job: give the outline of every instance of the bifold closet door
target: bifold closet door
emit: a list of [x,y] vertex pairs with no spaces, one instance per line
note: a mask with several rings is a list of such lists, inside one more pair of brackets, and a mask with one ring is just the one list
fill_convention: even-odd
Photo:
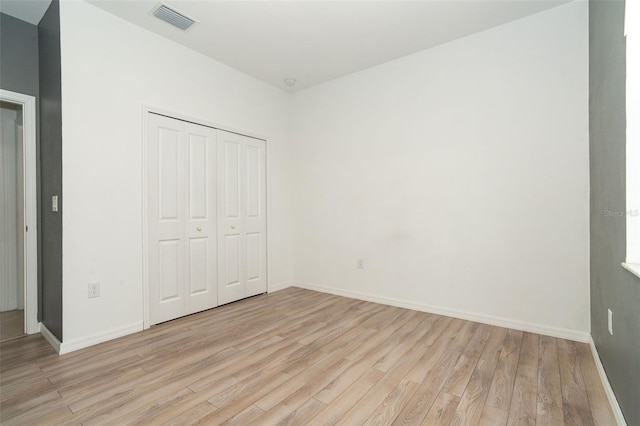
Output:
[[218,215],[219,219],[218,236],[218,299],[220,305],[258,294],[266,292],[266,196],[265,141],[218,130]]
[[206,127],[154,114],[149,114],[148,143],[148,212],[149,248],[148,252],[149,280],[149,311],[151,324],[156,324],[217,306],[217,259],[216,234],[217,230],[216,205],[216,130]]

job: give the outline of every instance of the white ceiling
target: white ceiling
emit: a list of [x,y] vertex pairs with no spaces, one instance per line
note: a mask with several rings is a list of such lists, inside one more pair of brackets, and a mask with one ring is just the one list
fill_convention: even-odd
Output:
[[[433,0],[411,1],[396,0],[378,1],[357,0],[345,1],[274,1],[270,0],[250,1],[166,0],[165,4],[195,19],[197,23],[188,32],[183,32],[152,16],[152,11],[160,4],[160,0],[87,0],[93,5],[208,56],[265,82],[288,91],[298,91],[361,70],[386,62],[565,3],[570,0]],[[37,25],[51,0],[0,0],[1,11]],[[283,82],[288,76],[297,79],[295,87],[289,88]]]
[[34,25],[38,25],[41,19],[50,5],[51,0],[0,0],[0,12],[11,16]]
[[[356,1],[212,1],[166,0],[165,4],[198,21],[190,30],[183,32],[152,16],[151,12],[161,3],[157,0],[88,0],[92,4],[142,27],[180,43],[243,72],[282,89],[296,91],[348,74],[398,58],[565,3],[568,0],[516,0]],[[288,77],[297,78],[297,85],[293,88],[286,87],[283,80]]]

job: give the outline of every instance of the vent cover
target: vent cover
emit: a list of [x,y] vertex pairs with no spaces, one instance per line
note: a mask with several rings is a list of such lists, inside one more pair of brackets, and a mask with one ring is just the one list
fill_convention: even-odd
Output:
[[195,22],[194,20],[173,9],[172,9],[162,4],[153,12],[154,16],[184,31],[191,27]]

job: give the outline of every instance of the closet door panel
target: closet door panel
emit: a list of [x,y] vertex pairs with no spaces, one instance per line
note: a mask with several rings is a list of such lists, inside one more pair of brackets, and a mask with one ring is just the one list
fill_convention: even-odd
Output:
[[219,254],[218,285],[219,304],[225,304],[245,297],[244,254],[245,249],[242,239],[242,222],[241,218],[242,204],[240,180],[242,176],[241,169],[243,165],[242,152],[242,141],[240,136],[228,132],[218,131],[218,155],[221,160],[218,164],[218,209],[219,213],[218,230]]
[[148,163],[149,199],[148,215],[149,227],[149,304],[152,323],[160,323],[181,316],[184,311],[185,300],[182,284],[185,279],[185,264],[184,235],[185,219],[183,206],[185,198],[181,196],[181,188],[185,185],[184,130],[182,123],[155,115],[149,115]]
[[208,273],[207,260],[208,242],[206,238],[191,238],[189,250],[190,267],[189,271],[190,277],[189,296],[196,296],[208,291],[210,287]]
[[261,218],[261,178],[260,151],[259,147],[247,145],[245,149],[246,153],[246,220],[257,219]]
[[224,247],[226,278],[224,284],[228,287],[241,285],[240,255],[241,247],[239,235],[226,235],[224,239]]
[[208,176],[208,152],[208,137],[195,134],[189,134],[189,216],[191,220],[198,219],[206,219],[209,212],[209,195],[208,191],[214,190],[216,188],[210,188]]
[[257,139],[247,138],[244,140],[245,176],[243,183],[245,204],[244,217],[245,246],[246,248],[245,255],[247,279],[246,284],[246,297],[266,292],[267,288],[266,271],[266,195],[265,142]]
[[149,114],[148,143],[148,250],[149,310],[151,325],[217,306],[216,239],[216,135],[213,129],[154,114]]
[[186,205],[188,213],[188,222],[186,228],[189,250],[189,266],[185,285],[186,305],[186,315],[214,307],[218,305],[217,294],[217,272],[216,235],[217,231],[216,192],[217,165],[216,130],[211,128],[190,123],[185,123],[187,137],[188,167],[189,171],[187,186],[184,191],[188,198]]
[[223,203],[219,207],[220,216],[219,227],[219,245],[221,249],[219,256],[219,291],[220,303],[225,303],[266,292],[266,230],[265,197],[266,184],[265,179],[265,141],[222,131],[218,132],[219,157],[225,159],[219,163],[219,193]]
[[181,294],[180,283],[181,279],[180,244],[180,240],[165,240],[159,242],[158,249],[160,270],[159,279],[160,283],[159,288],[160,292],[159,296],[160,300],[160,304],[168,303],[181,299]]
[[224,217],[226,220],[239,219],[240,213],[240,189],[239,185],[240,175],[240,143],[224,139],[223,143],[224,159],[224,163],[221,165],[224,169]]
[[259,233],[247,233],[246,237],[247,255],[247,281],[249,282],[257,280],[262,277],[261,270],[261,261],[260,257],[261,247],[261,237]]

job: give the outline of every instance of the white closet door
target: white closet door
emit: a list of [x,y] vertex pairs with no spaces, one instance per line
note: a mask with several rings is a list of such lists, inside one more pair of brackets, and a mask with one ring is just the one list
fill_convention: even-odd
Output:
[[219,218],[218,241],[218,290],[219,304],[223,304],[254,295],[266,292],[266,198],[265,141],[218,130],[218,214]]
[[216,239],[216,135],[213,129],[157,115],[149,114],[148,164],[149,178],[149,277],[150,317],[152,325],[217,306]]

